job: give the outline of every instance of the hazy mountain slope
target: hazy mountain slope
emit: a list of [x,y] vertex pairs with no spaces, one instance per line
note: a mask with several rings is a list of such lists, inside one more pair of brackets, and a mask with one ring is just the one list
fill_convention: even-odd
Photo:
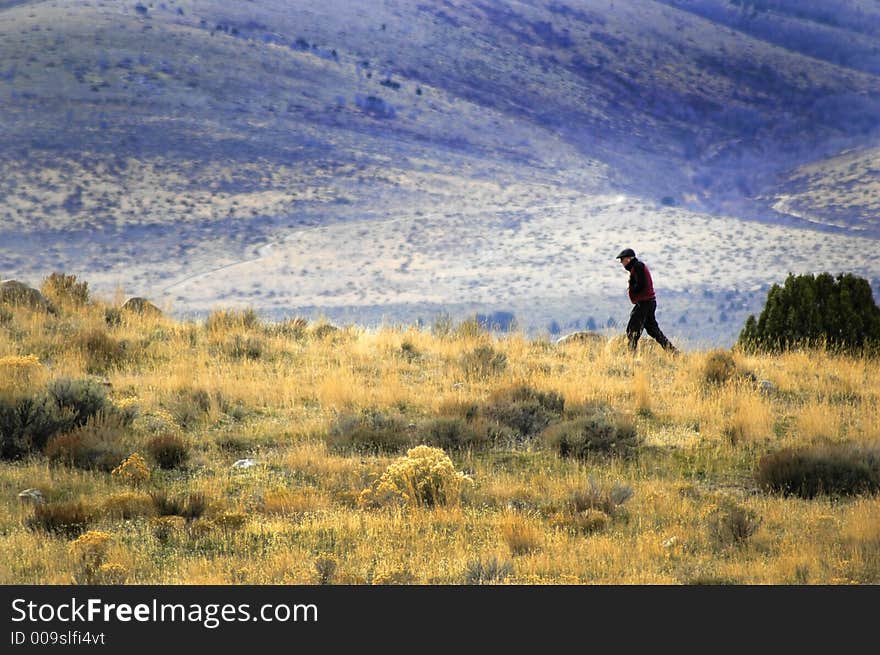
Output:
[[[663,259],[670,277],[693,276],[668,288],[691,288],[701,277],[672,262],[693,244],[669,237],[668,215],[658,211],[647,223],[615,210],[596,224],[596,198],[617,197],[640,214],[660,205],[801,227],[824,215],[860,238],[880,236],[857,178],[852,193],[830,205],[797,187],[799,167],[880,143],[880,84],[869,46],[878,26],[872,4],[842,1],[836,25],[817,3],[762,3],[536,0],[516,2],[415,0],[229,3],[218,0],[46,2],[0,2],[0,275],[38,279],[52,270],[75,271],[105,291],[116,287],[174,301],[180,312],[222,301],[295,312],[301,307],[370,308],[421,302],[549,305],[532,323],[583,312],[566,306],[577,288],[556,282],[558,274],[586,278],[587,295],[618,301],[602,267],[625,242]],[[332,252],[337,237],[362,245],[361,256],[376,261],[391,254],[375,236],[393,227],[405,234],[387,267],[400,286],[353,263],[316,273],[307,251],[290,247],[306,233],[316,252]],[[739,273],[705,282],[724,289],[759,287],[731,220],[718,222]],[[238,262],[262,261],[268,244],[290,256],[269,285],[237,282]],[[464,277],[431,296],[421,285],[451,261]],[[497,249],[510,254],[509,280],[495,279]],[[299,289],[277,284],[293,271],[312,271]],[[804,271],[836,261],[832,256],[798,261]],[[868,184],[876,174],[867,164],[858,169]],[[428,259],[407,264],[409,249]],[[705,214],[685,214],[701,225]],[[208,298],[194,281],[214,290]],[[551,243],[571,250],[555,255]]]
[[837,0],[833,2],[826,0],[658,0],[675,8],[687,11],[790,50],[843,66],[876,74],[880,71],[880,4],[871,0]]
[[835,157],[803,165],[785,176],[777,187],[777,193],[771,198],[777,211],[800,217],[821,224],[829,224],[856,231],[861,230],[871,233],[880,228],[880,147],[845,152]]
[[[188,170],[185,160],[264,159],[277,164],[338,155],[346,163],[379,151],[375,139],[394,140],[394,151],[442,148],[555,170],[560,162],[546,161],[562,140],[583,155],[610,165],[615,185],[652,198],[691,199],[696,206],[731,210],[774,170],[877,126],[880,84],[874,76],[806,57],[655,2],[400,2],[376,3],[367,14],[342,0],[306,3],[169,2],[153,6],[124,3],[97,5],[45,2],[16,5],[2,13],[6,91],[4,119],[9,148],[73,152],[78,162],[84,150],[126,157],[179,159],[186,179],[200,180],[201,170]],[[117,204],[107,208],[118,219]]]

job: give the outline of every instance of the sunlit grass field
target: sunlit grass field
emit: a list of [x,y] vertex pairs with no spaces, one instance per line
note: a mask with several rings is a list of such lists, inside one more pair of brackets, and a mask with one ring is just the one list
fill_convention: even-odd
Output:
[[[0,584],[880,584],[880,361],[815,351],[752,356],[738,351],[686,352],[674,358],[644,339],[635,357],[616,339],[595,338],[563,345],[518,334],[492,335],[473,322],[367,329],[300,320],[266,323],[253,312],[217,309],[203,322],[184,322],[120,309],[121,301],[84,301],[61,295],[54,314],[18,306],[0,306],[0,392],[4,458],[0,463]],[[23,399],[40,399],[54,389],[56,429],[39,432],[36,418],[22,418]],[[773,486],[772,461],[804,468],[814,487]],[[75,399],[62,403],[59,388]]]

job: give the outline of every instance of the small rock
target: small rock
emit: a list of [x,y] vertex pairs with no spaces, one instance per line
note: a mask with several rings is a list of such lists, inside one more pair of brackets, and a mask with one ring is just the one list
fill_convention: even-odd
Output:
[[765,379],[761,379],[759,383],[760,388],[761,392],[767,395],[771,394],[776,391],[776,385],[769,380]]
[[162,311],[155,305],[145,298],[139,297],[131,297],[120,308],[121,311],[130,312],[144,316],[152,316],[157,317],[162,315]]
[[256,465],[256,460],[249,458],[245,458],[238,460],[232,464],[232,468],[237,469],[246,469],[252,467]]
[[43,494],[39,489],[33,488],[29,488],[20,492],[18,496],[21,501],[26,503],[41,504],[45,501]]
[[556,345],[561,345],[573,343],[598,344],[604,344],[607,340],[605,336],[597,332],[591,331],[579,331],[563,336],[556,340]]
[[52,313],[55,311],[53,306],[43,295],[40,291],[16,280],[7,280],[0,283],[0,304],[21,305],[27,306],[33,309],[42,310]]
[[673,547],[678,543],[678,539],[676,536],[672,536],[664,541],[663,544],[664,548],[668,549]]

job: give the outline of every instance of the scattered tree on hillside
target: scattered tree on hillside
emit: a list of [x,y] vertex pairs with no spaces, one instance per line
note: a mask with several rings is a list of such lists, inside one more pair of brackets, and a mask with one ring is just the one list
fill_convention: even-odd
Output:
[[875,302],[868,280],[851,274],[840,274],[835,278],[829,273],[822,273],[817,276],[789,274],[783,286],[775,284],[770,288],[764,308],[759,317],[749,316],[738,340],[738,345],[748,350],[775,351],[804,346],[819,346],[851,352],[880,352],[880,309]]

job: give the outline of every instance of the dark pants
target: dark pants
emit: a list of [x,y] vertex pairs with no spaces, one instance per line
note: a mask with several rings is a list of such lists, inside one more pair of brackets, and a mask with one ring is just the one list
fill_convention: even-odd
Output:
[[660,329],[655,317],[656,305],[656,300],[649,300],[636,303],[633,307],[626,331],[630,349],[635,351],[643,329],[665,349],[675,351],[674,347]]

